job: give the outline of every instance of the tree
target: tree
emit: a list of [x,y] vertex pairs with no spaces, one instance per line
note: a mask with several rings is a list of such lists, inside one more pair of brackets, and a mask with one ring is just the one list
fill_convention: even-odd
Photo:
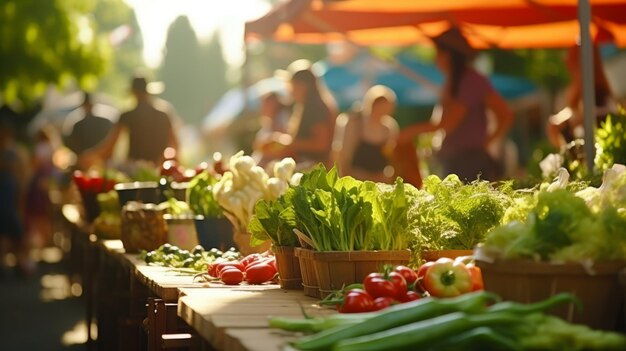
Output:
[[145,66],[142,55],[143,45],[142,33],[137,22],[134,10],[127,5],[123,0],[99,0],[93,13],[99,34],[107,37],[114,50],[110,64],[99,80],[98,91],[109,94],[119,103],[128,96],[128,83],[136,68]]
[[205,45],[201,45],[187,17],[181,15],[171,25],[168,31],[163,62],[159,70],[160,78],[165,84],[165,91],[162,96],[173,104],[177,111],[185,121],[198,124],[209,108],[228,88],[226,81],[226,64],[223,57],[221,45],[215,36]]
[[210,109],[222,96],[230,87],[226,74],[228,66],[224,59],[222,46],[217,34],[214,34],[207,43],[201,45],[201,60],[199,68],[202,78],[202,83],[203,89],[206,89],[205,101],[204,101],[202,117],[204,117]]
[[0,67],[0,93],[6,103],[11,103],[18,99],[27,104],[31,103],[43,94],[49,83],[64,86],[75,80],[84,88],[94,88],[97,83],[97,77],[105,71],[110,54],[110,49],[105,39],[95,34],[95,23],[88,14],[94,10],[95,0],[1,0],[0,5],[0,56],[2,60]]

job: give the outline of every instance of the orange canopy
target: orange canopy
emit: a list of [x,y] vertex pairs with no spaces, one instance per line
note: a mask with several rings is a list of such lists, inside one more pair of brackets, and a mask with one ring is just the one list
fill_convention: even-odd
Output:
[[[427,37],[437,35],[452,25],[459,25],[474,47],[533,48],[564,47],[573,45],[577,40],[579,33],[577,0],[458,0],[427,1],[405,0],[346,0],[342,1],[292,0],[276,7],[265,16],[246,24],[246,39],[269,38],[280,41],[291,41],[305,43],[322,43],[334,40],[348,39],[361,45],[407,45],[419,43],[430,43]],[[622,47],[626,46],[626,0],[590,0],[592,11],[592,35],[599,41],[610,40]]]

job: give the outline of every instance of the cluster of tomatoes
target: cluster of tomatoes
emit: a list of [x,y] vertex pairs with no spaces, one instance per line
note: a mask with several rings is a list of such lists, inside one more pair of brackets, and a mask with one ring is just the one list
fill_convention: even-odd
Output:
[[449,258],[442,258],[436,261],[425,263],[416,270],[404,266],[386,267],[384,273],[371,273],[364,279],[363,284],[354,284],[326,301],[335,304],[340,313],[355,313],[376,311],[384,309],[392,305],[417,300],[424,296],[445,297],[453,297],[469,292],[483,289],[482,275],[479,268],[473,264],[471,257],[461,257],[454,260]]
[[338,311],[342,313],[355,313],[375,311],[381,310],[394,304],[412,301],[419,299],[422,295],[412,289],[417,280],[417,273],[409,267],[403,266],[397,266],[394,268],[386,267],[385,272],[381,273],[370,273],[358,287],[353,286],[345,292],[336,306]]
[[220,280],[227,285],[237,285],[245,281],[249,284],[262,284],[274,280],[277,274],[276,262],[274,256],[264,255],[256,253],[247,256],[240,260],[220,260],[219,258],[208,266],[208,274],[215,280]]

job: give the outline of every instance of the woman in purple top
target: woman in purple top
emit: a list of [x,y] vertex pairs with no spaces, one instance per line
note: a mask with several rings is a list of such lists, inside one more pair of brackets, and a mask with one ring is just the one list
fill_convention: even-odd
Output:
[[[487,79],[472,68],[470,64],[475,52],[457,28],[451,28],[433,39],[437,49],[436,64],[445,76],[445,82],[441,92],[441,115],[426,123],[422,123],[407,127],[400,134],[400,140],[412,139],[416,134],[439,131],[445,131],[445,136],[438,157],[443,166],[445,174],[457,174],[461,180],[470,181],[480,176],[481,179],[496,180],[501,176],[501,168],[487,151],[488,147],[507,133],[513,121],[513,114],[504,100],[492,87]],[[487,110],[492,110],[496,119],[496,127],[492,132],[487,129]]]

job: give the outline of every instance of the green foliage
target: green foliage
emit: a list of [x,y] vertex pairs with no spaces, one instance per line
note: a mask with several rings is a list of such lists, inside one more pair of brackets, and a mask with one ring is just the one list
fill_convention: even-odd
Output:
[[249,228],[254,238],[260,241],[271,239],[275,245],[291,246],[295,245],[295,238],[291,234],[295,227],[310,239],[315,249],[319,251],[390,250],[408,249],[410,236],[408,229],[408,220],[409,198],[406,191],[410,186],[404,184],[400,178],[392,185],[357,180],[351,177],[338,177],[335,167],[328,172],[321,164],[311,171],[304,174],[298,186],[289,189],[284,196],[273,202],[259,201],[255,208],[255,215],[251,221]]
[[123,0],[100,0],[97,4],[93,12],[93,16],[97,24],[97,30],[100,35],[106,36],[126,30],[130,31],[127,37],[113,44],[114,54],[108,68],[100,78],[98,85],[98,91],[103,92],[113,97],[118,105],[122,105],[129,96],[129,82],[136,69],[144,66],[143,55],[142,57],[143,43],[142,34],[136,18],[134,10],[129,7]]
[[550,91],[554,92],[564,87],[568,80],[568,75],[567,70],[563,62],[564,54],[563,50],[547,49],[502,50],[496,49],[489,52],[493,60],[493,67],[494,73],[498,73],[528,78],[534,82]]
[[94,22],[89,15],[96,5],[94,0],[77,1],[71,0],[49,0],[45,1],[33,0],[15,0],[0,2],[0,56],[2,60],[0,67],[0,93],[6,102],[10,103],[18,99],[28,104],[43,95],[48,84],[52,83],[63,87],[75,79],[83,89],[95,89],[98,76],[104,72],[111,53],[106,38],[97,35]]
[[512,199],[503,192],[497,191],[488,181],[476,181],[470,184],[463,184],[456,175],[449,175],[443,180],[436,176],[431,175],[424,180],[424,189],[419,191],[415,196],[415,202],[410,217],[410,225],[417,233],[417,250],[473,249],[478,243],[482,242],[485,234],[491,229],[500,224],[506,210],[512,203]]
[[514,221],[490,231],[487,235],[482,248],[487,255],[509,259],[529,258],[545,261],[564,261],[613,260],[626,258],[626,218],[617,207],[609,205],[602,207],[598,207],[596,211],[592,211],[582,198],[565,189],[560,189],[551,192],[542,190],[538,193],[536,205],[530,210],[527,218],[521,221]]
[[211,104],[216,102],[228,88],[225,72],[227,67],[223,57],[221,45],[216,35],[205,45],[201,45],[187,17],[181,15],[170,25],[165,46],[165,55],[158,75],[165,85],[165,90],[162,96],[173,104],[178,113],[186,122],[199,123],[208,110]]
[[255,246],[269,240],[276,246],[281,246],[292,247],[299,246],[298,240],[293,231],[296,227],[296,222],[294,209],[290,204],[294,191],[292,187],[282,196],[274,201],[260,200],[255,206],[254,215],[251,219],[248,228],[252,236],[251,244]]
[[621,164],[626,164],[626,113],[622,108],[619,113],[608,115],[606,119],[596,131],[595,135],[596,147],[595,167],[602,171],[609,169],[616,163]]
[[220,218],[224,216],[222,210],[214,196],[212,189],[217,180],[213,175],[205,171],[195,176],[189,183],[186,195],[186,200],[194,214],[203,216],[206,218]]

